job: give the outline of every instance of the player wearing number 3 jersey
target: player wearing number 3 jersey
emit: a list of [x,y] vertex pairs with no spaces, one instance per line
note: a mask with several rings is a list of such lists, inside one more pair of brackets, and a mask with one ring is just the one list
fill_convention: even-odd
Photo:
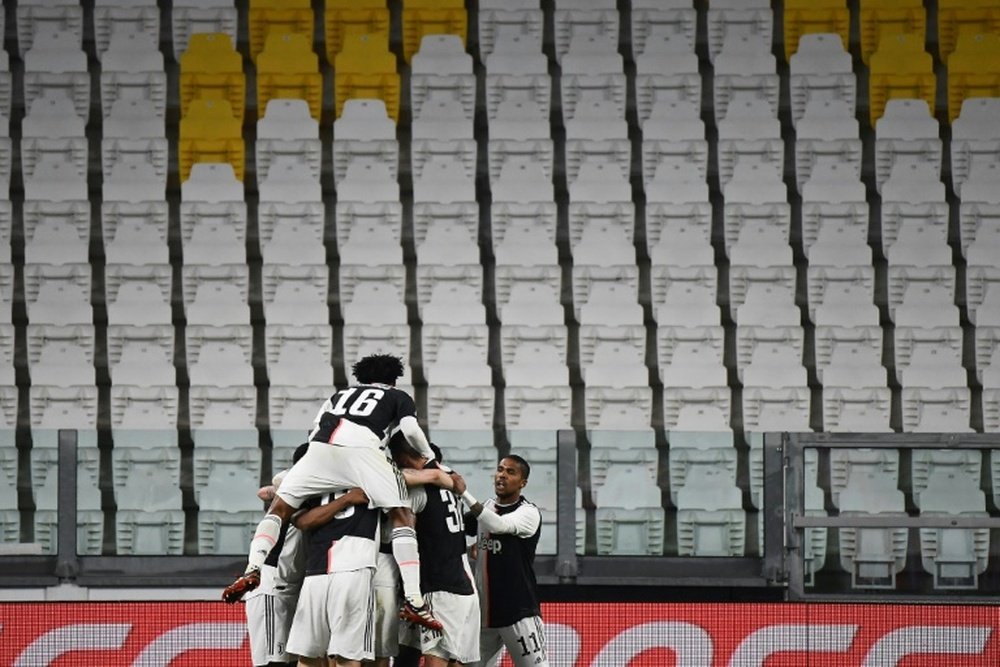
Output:
[[234,603],[259,584],[259,569],[276,541],[281,528],[307,498],[345,488],[361,488],[369,498],[373,507],[385,509],[393,526],[392,541],[393,555],[398,564],[404,591],[402,618],[434,630],[440,630],[441,626],[424,603],[419,587],[420,561],[414,526],[415,520],[409,505],[406,487],[401,475],[384,451],[391,433],[398,428],[413,447],[429,460],[434,458],[426,437],[416,420],[414,403],[411,397],[393,385],[403,372],[402,360],[392,355],[375,354],[364,357],[351,368],[359,384],[336,392],[326,400],[315,418],[307,452],[283,477],[275,500],[258,526],[251,542],[246,572],[223,592],[223,601]]

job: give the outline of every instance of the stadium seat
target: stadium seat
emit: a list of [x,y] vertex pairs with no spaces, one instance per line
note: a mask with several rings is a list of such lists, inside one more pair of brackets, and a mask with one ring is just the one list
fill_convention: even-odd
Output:
[[[162,119],[165,115],[167,100],[167,80],[163,57],[157,47],[159,30],[155,39],[143,33],[114,33],[102,58],[100,80],[100,94],[102,113],[106,120],[116,108],[142,102],[150,104],[156,116]],[[147,11],[150,8],[132,8]],[[105,136],[109,136],[107,131],[109,127],[105,127]]]
[[244,116],[246,84],[242,58],[234,47],[235,42],[222,33],[197,33],[192,35],[187,49],[180,59],[180,97],[182,117],[188,116],[195,100],[228,101],[231,114],[241,124]]
[[475,166],[476,144],[473,139],[448,139],[446,140],[426,140],[416,141],[411,144],[411,168],[413,176],[413,197],[415,203],[433,202],[442,203],[469,202],[475,201]]
[[569,204],[569,244],[575,266],[606,266],[625,265],[635,262],[636,252],[634,243],[635,213],[634,205],[630,202],[591,203],[574,201]]
[[562,326],[566,320],[559,300],[562,287],[562,274],[558,266],[538,265],[540,266],[498,266],[495,272],[497,313],[503,325],[515,325],[519,324],[535,326],[552,325]]
[[243,181],[245,159],[241,120],[234,115],[227,100],[200,98],[192,101],[188,110],[180,122],[180,132],[178,148],[178,157],[181,181],[186,181],[191,174],[193,165],[200,162],[217,163],[229,163],[232,167],[237,180]]
[[192,382],[189,395],[191,430],[196,448],[201,446],[224,447],[256,447],[258,440],[256,425],[256,390],[251,382],[233,386],[220,386],[196,385]]
[[921,43],[925,42],[927,15],[922,3],[918,0],[867,0],[860,6],[860,41],[862,61],[866,64],[870,64],[870,57],[876,51],[883,40],[898,34],[912,35]]
[[947,85],[948,117],[950,123],[958,117],[964,99],[975,97],[1000,97],[1000,85],[997,80],[1000,73],[1000,36],[992,32],[982,34],[960,34],[953,52],[948,57],[947,64],[948,70]]
[[800,49],[801,38],[808,34],[834,34],[840,37],[842,44],[848,44],[850,28],[850,11],[843,0],[825,0],[821,2],[815,2],[808,0],[793,0],[784,5],[784,37],[785,59],[790,60]]
[[490,232],[493,242],[493,256],[498,266],[522,266],[526,267],[555,266],[559,265],[559,256],[556,244],[556,208],[554,202],[539,202],[535,204],[522,204],[511,202],[500,202],[492,205],[491,210]]
[[39,38],[44,39],[55,32],[64,33],[63,39],[70,45],[80,48],[84,29],[82,8],[78,3],[66,2],[24,2],[17,5],[15,14],[16,32],[19,48],[19,55],[23,57],[34,45]]
[[282,35],[299,34],[307,36],[311,43],[314,27],[314,19],[312,9],[308,0],[294,0],[289,2],[274,0],[254,0],[249,7],[248,16],[248,28],[251,58],[256,61],[260,53],[266,49],[266,43],[269,37],[274,34]]
[[709,57],[713,62],[728,42],[745,37],[749,37],[761,41],[769,52],[773,39],[773,13],[770,7],[770,3],[765,0],[736,1],[730,0],[713,0],[707,12],[707,36]]
[[856,106],[856,77],[853,71],[853,60],[845,48],[846,42],[839,35],[828,33],[815,33],[801,35],[798,51],[789,58],[789,85],[793,124],[797,124],[809,103],[813,101],[834,101],[844,103],[853,117]]
[[697,482],[691,480],[679,491],[677,501],[677,524],[678,556],[742,556],[745,552],[746,533],[745,522],[746,518],[739,489],[727,483],[724,476],[713,470],[706,472]]
[[579,324],[602,324],[623,325],[644,323],[642,308],[638,302],[638,278],[637,267],[633,265],[613,266],[573,266],[573,293],[574,315]]
[[366,323],[372,325],[408,323],[407,307],[404,301],[406,279],[405,268],[401,265],[369,266],[362,265],[348,266],[341,265],[339,281],[340,289],[340,309],[345,325]]
[[936,176],[940,177],[942,157],[942,143],[939,137],[938,125],[925,101],[909,99],[893,99],[886,102],[884,114],[875,124],[876,134],[875,151],[876,183],[879,190],[890,175],[894,165],[902,161],[920,163],[930,167]]
[[436,386],[486,386],[492,384],[492,371],[488,363],[489,331],[485,324],[458,326],[443,324],[425,324],[421,329],[421,356],[423,374],[429,385]]
[[464,5],[460,2],[435,2],[431,0],[408,0],[403,4],[402,19],[402,42],[404,59],[409,62],[418,51],[425,36],[444,34],[459,36],[464,45],[467,29],[467,15]]
[[247,324],[211,325],[189,325],[185,329],[185,338],[188,376],[192,385],[215,387],[235,387],[245,385],[253,386],[252,349],[252,326]]
[[90,212],[84,201],[64,202],[31,201],[26,203],[23,219],[24,233],[24,262],[30,264],[87,264],[88,254],[90,236]]
[[326,250],[324,246],[324,208],[321,203],[313,202],[290,203],[286,202],[261,202],[258,207],[258,223],[261,257],[264,265],[318,265],[326,262]]
[[817,100],[808,102],[805,110],[796,127],[795,158],[796,181],[800,192],[812,173],[814,165],[820,161],[830,161],[852,168],[848,171],[859,179],[861,175],[861,142],[858,123],[846,102],[839,100]]
[[433,426],[429,434],[430,439],[447,451],[453,448],[469,449],[492,446],[495,403],[495,395],[494,388],[490,386],[464,387],[454,387],[442,385],[430,385],[427,390],[427,422]]
[[[894,589],[896,576],[905,566],[908,538],[908,531],[904,528],[846,528],[838,528],[841,567],[851,573],[852,588],[881,589]],[[897,489],[895,483],[882,476],[869,473],[861,473],[852,476],[840,496],[840,515],[845,517],[876,514],[880,516],[905,516],[904,499],[902,492]]]
[[105,268],[105,304],[109,325],[170,325],[172,321],[171,293],[172,287],[172,272],[170,264],[151,263],[139,265],[123,263],[107,264]]
[[113,385],[171,385],[175,383],[174,351],[174,334],[173,327],[169,325],[138,326],[134,324],[109,324],[107,331],[108,369]]
[[480,254],[478,242],[479,218],[478,206],[470,202],[448,204],[422,203],[414,205],[413,216],[414,240],[418,264],[469,264],[478,262]]
[[[194,265],[234,265],[246,263],[247,224],[246,207],[242,202],[208,203],[203,202],[182,202],[180,209],[181,244],[184,262],[194,270]],[[212,276],[205,276],[204,280],[212,280]],[[240,284],[240,279],[235,279],[234,284]],[[188,285],[186,273],[184,285]]]
[[649,372],[645,364],[646,346],[646,331],[644,327],[636,326],[621,326],[582,325],[579,331],[579,350],[581,374],[587,386],[616,387],[647,386],[649,380]]
[[156,44],[159,40],[160,30],[160,15],[155,0],[140,0],[136,2],[129,2],[125,0],[96,0],[93,12],[93,32],[97,55],[102,62],[111,42],[116,35],[124,35],[130,37],[138,37],[144,41]]
[[[293,449],[306,440],[314,425],[315,418],[324,401],[332,391],[332,385],[318,386],[306,386],[301,384],[289,385],[278,385],[272,384],[268,392],[268,417],[270,440],[275,449],[287,447]],[[273,472],[279,471],[281,467],[274,467]]]
[[207,447],[199,447],[193,453],[193,475],[195,499],[199,507],[198,521],[199,553],[242,553],[246,547],[246,539],[251,531],[245,529],[234,531],[228,517],[219,515],[240,514],[252,528],[254,515],[259,513],[263,505],[256,493],[260,485],[261,453],[257,448],[242,448],[230,449]]
[[96,384],[94,363],[95,345],[95,333],[93,325],[86,324],[68,325],[29,324],[26,329],[28,369],[32,384],[65,387]]
[[716,303],[718,287],[717,271],[714,266],[674,267],[668,266],[653,266],[651,271],[652,305],[654,318],[660,327],[669,325],[686,326],[715,326],[721,324],[721,315],[719,307]]
[[178,440],[179,391],[173,384],[165,385],[155,385],[150,383],[141,385],[135,384],[116,384],[111,387],[111,437],[116,447],[131,448],[176,448]]
[[195,34],[215,33],[228,36],[232,44],[237,44],[238,20],[238,11],[231,0],[179,0],[171,7],[171,33],[174,59],[179,63],[189,48],[190,42]]
[[550,386],[527,386],[513,385],[509,380],[504,392],[504,418],[506,438],[515,451],[523,447],[531,447],[537,449],[554,449],[556,445],[556,430],[571,428],[571,391],[567,385],[554,384]]
[[388,265],[402,263],[401,235],[402,231],[402,206],[397,202],[364,203],[360,202],[338,202],[336,210],[338,223],[337,225],[338,249],[342,265]]
[[567,329],[560,325],[540,326],[505,324],[500,331],[504,378],[507,386],[526,387],[551,387],[568,384],[569,378],[567,363]]
[[395,55],[389,52],[387,33],[371,33],[373,34],[352,35],[345,39],[343,50],[335,57],[335,109],[337,118],[341,116],[347,100],[377,98],[384,102],[388,116],[395,122],[399,119],[400,97],[400,79],[396,69]]
[[566,54],[570,51],[573,40],[581,37],[594,36],[601,38],[609,38],[613,43],[616,52],[619,33],[620,16],[616,8],[590,8],[556,7],[553,17],[554,25],[555,55],[557,61],[561,63]]
[[877,49],[870,57],[869,93],[870,122],[873,127],[883,114],[887,101],[896,98],[920,99],[925,101],[930,109],[935,109],[936,82],[931,55],[924,50],[924,41],[922,37],[906,34],[894,34],[880,41]]
[[713,95],[715,114],[717,122],[726,117],[729,105],[734,99],[747,94],[766,101],[773,115],[777,115],[779,79],[774,56],[770,53],[770,44],[755,37],[743,35],[736,39],[727,39],[714,61],[715,71],[713,82]]
[[35,99],[44,95],[48,91],[57,91],[69,98],[78,115],[86,121],[89,117],[91,88],[85,52],[81,49],[79,36],[59,31],[41,33],[30,43],[32,47],[23,53],[24,65],[24,104],[26,109],[30,109]]
[[[968,97],[963,101],[960,113],[953,121],[950,149],[952,178],[953,189],[965,200],[970,193],[963,192],[962,186],[974,171],[979,173],[1000,159],[1000,145],[996,138],[1000,133],[1000,124],[997,120],[1000,109],[1000,103],[997,98]],[[963,250],[968,243],[963,237]]]
[[537,51],[540,52],[543,27],[543,12],[537,7],[512,7],[507,5],[494,8],[481,5],[477,14],[480,60],[485,63],[494,52],[513,52],[526,42],[537,43]]
[[304,33],[283,33],[271,28],[263,49],[257,56],[257,110],[265,109],[270,100],[285,98],[303,99],[307,101],[312,117],[318,120],[321,111],[323,83],[317,55],[312,51],[311,9],[306,6],[305,11],[309,18],[309,29]]
[[329,325],[316,325],[295,327],[285,324],[268,324],[265,328],[265,343],[268,379],[271,385],[333,386],[332,349],[332,331]]
[[902,427],[904,432],[926,432],[930,433],[949,432],[972,432],[971,423],[971,396],[968,386],[938,386],[902,386],[901,393]]
[[483,282],[482,267],[478,264],[448,266],[438,265],[422,265],[417,267],[416,281],[418,309],[420,318],[424,325],[433,324],[461,325],[466,324],[486,324],[485,306],[483,304]]
[[603,484],[595,489],[597,554],[602,555],[658,555],[663,553],[664,513],[661,503],[660,492],[654,477],[644,467],[618,464],[610,466]]
[[697,17],[696,12],[690,3],[681,2],[664,6],[659,3],[648,3],[641,6],[637,3],[633,4],[631,15],[632,54],[634,59],[643,54],[659,51],[694,52]]
[[[933,575],[933,587],[938,590],[973,589],[978,588],[978,577],[984,573],[987,567],[990,538],[989,529],[920,528],[921,562],[925,570]],[[961,516],[987,517],[985,498],[974,479],[942,475],[931,478],[930,484],[921,493],[920,517]]]
[[970,34],[997,33],[1000,26],[1000,9],[990,0],[967,2],[960,0],[942,0],[937,9],[938,54],[945,63],[955,48],[961,34]]
[[363,324],[346,324],[342,330],[343,344],[343,357],[345,369],[349,374],[352,365],[368,354],[385,353],[397,355],[403,359],[404,371],[403,375],[397,382],[401,385],[412,385],[412,376],[409,359],[411,328],[405,324],[387,324],[374,326]]
[[248,301],[249,285],[249,270],[246,264],[185,264],[182,268],[182,287],[185,317],[188,325],[237,325],[250,323],[250,310]]
[[585,425],[588,437],[593,447],[616,447],[624,449],[645,448],[653,449],[655,437],[651,426],[652,412],[652,390],[647,386],[636,386],[620,387],[587,385],[584,392]]
[[265,321],[270,324],[317,324],[324,325],[329,323],[328,295],[329,283],[328,268],[324,265],[284,265],[276,264],[264,266],[262,270],[262,303]]
[[24,286],[25,304],[29,322],[40,324],[91,324],[93,320],[93,310],[90,303],[92,280],[92,272],[89,264],[25,264],[24,269]]
[[341,52],[345,39],[350,35],[382,33],[388,34],[390,30],[390,14],[385,0],[367,0],[363,2],[349,1],[325,2],[323,21],[327,63],[334,66],[337,55]]

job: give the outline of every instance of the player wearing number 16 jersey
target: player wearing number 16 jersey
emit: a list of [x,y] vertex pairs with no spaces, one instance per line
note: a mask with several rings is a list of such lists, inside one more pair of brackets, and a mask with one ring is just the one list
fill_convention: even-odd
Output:
[[336,392],[324,402],[315,419],[307,452],[286,474],[268,513],[258,525],[251,543],[246,572],[223,592],[223,601],[234,603],[259,584],[259,569],[276,541],[282,527],[307,498],[343,488],[361,488],[375,507],[386,509],[393,527],[392,538],[393,555],[398,564],[404,591],[402,618],[434,630],[441,630],[441,625],[425,606],[419,587],[420,559],[414,527],[415,522],[402,476],[385,454],[384,449],[392,432],[398,428],[413,447],[429,460],[434,458],[426,437],[416,420],[414,403],[411,397],[393,385],[403,373],[402,360],[392,355],[374,354],[363,358],[351,368],[359,384]]

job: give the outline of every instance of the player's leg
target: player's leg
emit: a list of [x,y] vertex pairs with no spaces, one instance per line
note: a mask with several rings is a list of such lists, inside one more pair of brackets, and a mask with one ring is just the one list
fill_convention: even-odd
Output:
[[484,627],[480,629],[479,640],[479,645],[480,661],[470,664],[470,667],[494,667],[497,663],[497,659],[503,646],[503,640],[498,629]]
[[421,658],[421,654],[419,649],[415,647],[401,644],[399,647],[399,651],[393,664],[393,667],[418,667]]
[[260,569],[271,550],[278,541],[281,529],[290,519],[295,509],[279,497],[276,497],[267,513],[259,523],[251,541],[248,557],[248,564],[244,573],[239,577],[223,591],[222,598],[225,602],[232,604],[240,600],[247,593],[255,589],[260,583]]
[[327,617],[327,610],[329,594],[329,575],[311,575],[304,578],[287,643],[287,652],[299,656],[299,664],[308,667],[327,667],[327,650],[330,640],[330,630]]
[[334,573],[330,575],[330,585],[327,610],[327,620],[331,635],[326,653],[332,658],[331,663],[340,667],[360,667],[362,660],[374,660],[375,603],[373,586],[374,568],[365,568],[358,570]]
[[420,559],[415,530],[416,519],[409,505],[405,481],[397,467],[378,450],[357,448],[353,450],[356,454],[350,461],[352,471],[359,481],[357,485],[365,491],[373,506],[385,509],[392,526],[391,539],[393,556],[397,563],[403,588],[404,601],[401,615],[403,619],[433,630],[440,630],[440,624],[433,616],[425,604],[420,589]]
[[534,616],[522,619],[513,625],[499,629],[501,637],[515,667],[549,667],[547,654],[544,627],[540,617]]

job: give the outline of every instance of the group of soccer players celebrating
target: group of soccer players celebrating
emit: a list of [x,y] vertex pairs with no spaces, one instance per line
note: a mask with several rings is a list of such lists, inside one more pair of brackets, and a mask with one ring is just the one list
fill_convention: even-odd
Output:
[[400,358],[379,353],[362,358],[352,368],[357,384],[335,393],[320,408],[307,442],[297,449],[291,468],[276,475],[274,487],[261,488],[261,498],[272,501],[251,542],[246,572],[223,591],[224,602],[245,600],[254,666],[297,664],[305,666],[407,665],[437,667],[493,664],[505,645],[515,666],[549,667],[533,565],[541,524],[540,510],[521,495],[530,475],[529,463],[515,454],[499,460],[494,477],[494,497],[479,503],[458,473],[448,469],[417,423],[413,399],[394,385],[404,371]]

